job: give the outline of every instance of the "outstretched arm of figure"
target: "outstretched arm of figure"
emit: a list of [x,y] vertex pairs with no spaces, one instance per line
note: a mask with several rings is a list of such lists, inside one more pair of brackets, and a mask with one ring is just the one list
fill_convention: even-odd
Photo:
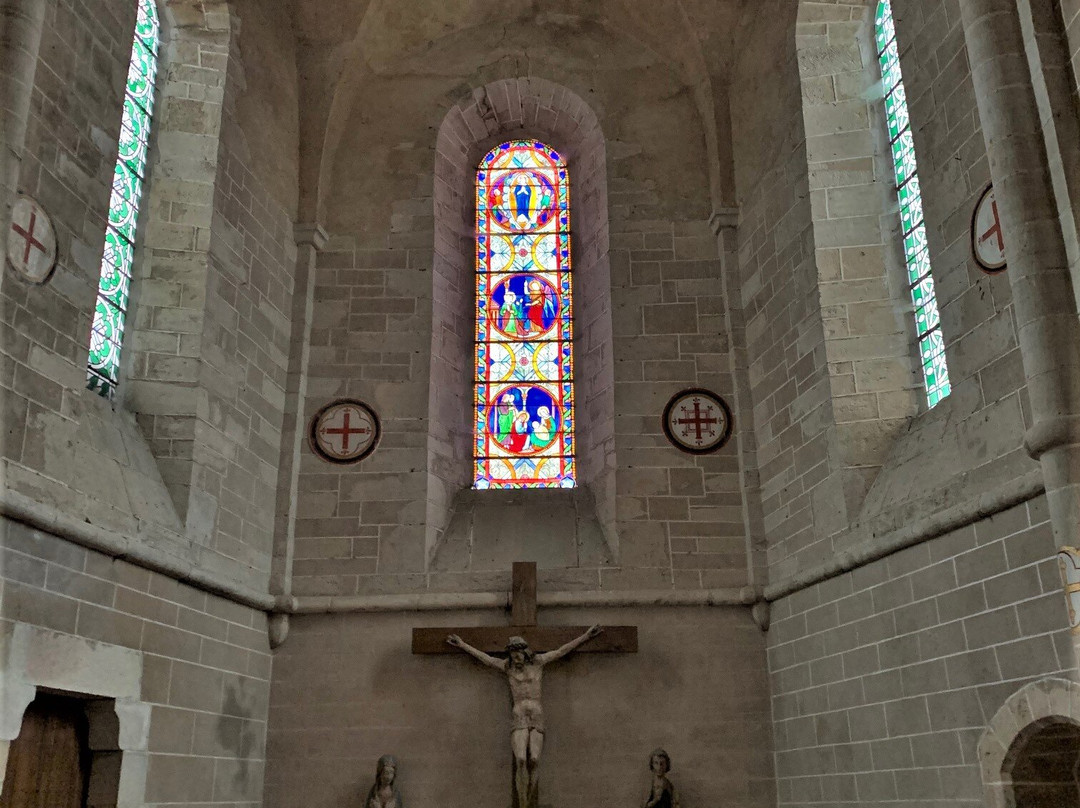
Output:
[[556,661],[566,656],[571,653],[583,644],[602,633],[603,629],[599,625],[594,625],[581,635],[557,649],[536,656],[536,661],[541,665],[545,665],[551,662]]
[[470,645],[463,640],[456,634],[452,634],[447,637],[448,644],[465,652],[476,659],[483,664],[500,671],[505,671],[507,665],[504,661],[489,655]]

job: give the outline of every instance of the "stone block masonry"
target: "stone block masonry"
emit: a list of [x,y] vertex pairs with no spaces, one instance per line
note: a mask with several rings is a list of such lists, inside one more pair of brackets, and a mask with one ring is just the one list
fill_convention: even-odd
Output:
[[192,804],[253,805],[261,803],[264,774],[265,736],[271,666],[265,613],[238,605],[129,564],[75,546],[54,536],[0,519],[0,634],[15,622],[138,651],[142,664],[141,701],[150,705],[147,788],[143,805]]
[[1052,558],[1054,545],[1044,496],[990,518],[796,593],[774,603],[768,650],[780,805],[850,802],[869,805],[909,801],[976,806],[983,805],[977,745],[986,725],[1009,696],[1029,681],[1053,674],[1076,677],[1076,665],[1057,568]]

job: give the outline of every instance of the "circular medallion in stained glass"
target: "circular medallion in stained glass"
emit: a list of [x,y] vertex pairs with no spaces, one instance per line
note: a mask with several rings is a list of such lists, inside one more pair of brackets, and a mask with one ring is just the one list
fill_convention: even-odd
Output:
[[558,317],[558,293],[549,281],[537,275],[514,275],[499,281],[493,288],[490,295],[490,312],[495,329],[504,336],[517,340],[530,340],[544,337],[556,324]]
[[343,399],[332,402],[321,409],[312,419],[309,429],[309,444],[314,452],[329,462],[344,464],[358,462],[373,453],[380,435],[380,424],[375,412],[362,401]]
[[676,448],[692,454],[706,454],[717,451],[725,445],[730,438],[733,426],[731,411],[723,399],[708,390],[693,388],[677,393],[666,406],[662,418],[662,425],[665,435]]
[[561,410],[550,391],[538,385],[522,384],[504,388],[498,392],[495,404],[488,409],[487,422],[490,434],[498,446],[513,455],[524,456],[539,454],[556,446],[560,434]]
[[502,172],[492,179],[487,202],[497,224],[505,229],[517,232],[532,232],[549,225],[556,216],[556,192],[550,177],[538,170],[521,169]]

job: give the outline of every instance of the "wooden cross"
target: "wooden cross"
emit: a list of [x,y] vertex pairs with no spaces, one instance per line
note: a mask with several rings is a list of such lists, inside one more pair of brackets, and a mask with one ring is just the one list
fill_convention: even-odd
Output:
[[[541,653],[556,649],[584,633],[588,627],[574,626],[550,626],[542,627],[537,625],[537,591],[536,564],[532,562],[514,562],[511,608],[511,626],[501,627],[414,628],[412,636],[412,653],[417,654],[456,654],[461,652],[447,643],[448,634],[456,634],[469,644],[489,654],[504,653],[509,638],[516,635],[523,637],[534,652]],[[603,626],[603,633],[589,641],[579,649],[577,653],[637,652],[638,648],[637,626]]]

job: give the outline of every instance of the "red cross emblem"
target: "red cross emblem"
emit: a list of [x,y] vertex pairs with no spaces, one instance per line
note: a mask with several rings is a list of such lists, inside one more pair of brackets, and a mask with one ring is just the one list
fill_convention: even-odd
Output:
[[678,449],[694,454],[706,454],[717,450],[723,446],[730,437],[732,429],[731,413],[724,401],[709,390],[691,389],[677,394],[669,401],[664,411],[662,425],[666,436]]
[[715,408],[710,404],[706,404],[704,412],[702,410],[702,403],[696,397],[693,401],[693,410],[692,415],[686,405],[680,407],[683,417],[676,420],[676,424],[683,426],[682,437],[689,437],[691,428],[695,431],[694,440],[700,444],[706,436],[711,436],[715,434],[713,426],[719,424],[719,418],[711,416]]
[[992,185],[983,195],[976,206],[972,227],[973,252],[977,262],[987,272],[996,272],[1006,268],[1005,243],[1000,213]]
[[48,216],[38,203],[25,195],[19,195],[12,208],[11,232],[8,239],[7,250],[8,262],[19,275],[33,283],[42,283],[47,280],[56,262],[56,239],[52,224]]
[[321,410],[312,421],[311,434],[312,448],[325,459],[335,462],[353,462],[364,458],[373,451],[379,434],[379,425],[374,412],[360,401],[339,401],[331,404]]

